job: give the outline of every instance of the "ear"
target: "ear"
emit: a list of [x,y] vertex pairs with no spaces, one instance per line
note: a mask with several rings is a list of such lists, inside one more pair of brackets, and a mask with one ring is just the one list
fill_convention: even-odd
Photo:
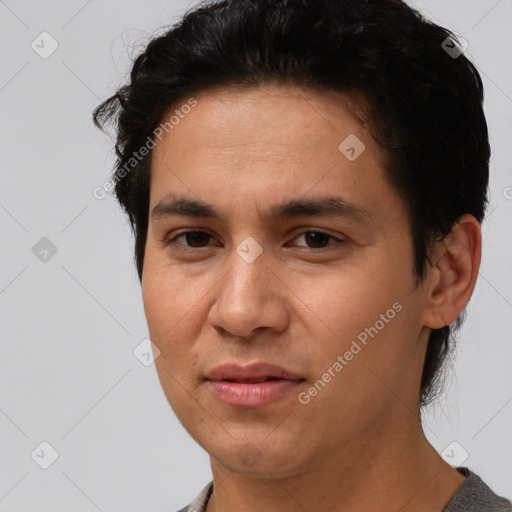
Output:
[[481,260],[481,230],[478,221],[471,215],[465,213],[455,224],[450,234],[441,241],[437,242],[433,250],[433,267],[430,268],[427,288],[426,305],[423,314],[423,324],[432,329],[439,329],[454,322],[463,310],[471,297],[477,278]]

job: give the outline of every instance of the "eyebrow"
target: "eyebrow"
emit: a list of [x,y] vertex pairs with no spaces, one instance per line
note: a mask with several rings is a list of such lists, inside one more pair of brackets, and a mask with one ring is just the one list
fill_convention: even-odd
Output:
[[[266,217],[273,221],[279,221],[297,216],[349,217],[360,222],[368,223],[374,220],[374,215],[364,208],[341,197],[333,196],[325,196],[309,199],[303,198],[293,199],[270,207]],[[199,199],[195,199],[168,193],[161,201],[156,204],[152,211],[151,216],[153,220],[171,216],[185,216],[201,218],[213,218],[225,223],[227,219],[210,204]]]

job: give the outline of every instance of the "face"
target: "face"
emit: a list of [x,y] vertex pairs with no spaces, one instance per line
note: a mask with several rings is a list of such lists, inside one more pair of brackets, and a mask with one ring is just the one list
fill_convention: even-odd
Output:
[[[421,319],[426,300],[421,287],[414,288],[412,241],[405,207],[384,177],[382,153],[359,118],[353,114],[348,98],[293,88],[268,86],[242,92],[223,89],[196,97],[197,104],[166,133],[153,149],[150,194],[150,215],[142,281],[144,307],[152,342],[162,351],[155,364],[166,397],[184,428],[213,458],[229,470],[247,474],[291,475],[320,466],[337,457],[354,455],[364,443],[371,443],[386,426],[399,422],[406,403],[416,407],[427,333]],[[260,384],[240,382],[249,375],[279,377]],[[239,365],[241,373],[210,373],[225,364]],[[261,363],[275,365],[288,375],[273,367],[257,366]]]

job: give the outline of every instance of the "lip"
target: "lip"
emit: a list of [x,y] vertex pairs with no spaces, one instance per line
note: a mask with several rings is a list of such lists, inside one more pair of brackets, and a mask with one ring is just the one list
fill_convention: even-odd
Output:
[[230,363],[232,364],[226,364],[216,367],[207,374],[206,379],[211,380],[236,380],[257,379],[267,377],[273,377],[278,379],[293,380],[299,380],[303,378],[299,375],[286,370],[279,366],[268,363],[253,363],[246,366]]
[[[267,363],[254,363],[244,367],[234,364],[228,364],[217,367],[208,373],[206,379],[210,388],[221,401],[232,406],[243,407],[260,407],[271,403],[292,393],[306,379],[281,367]],[[256,383],[239,382],[249,379],[261,379],[264,378],[272,378],[272,380]]]

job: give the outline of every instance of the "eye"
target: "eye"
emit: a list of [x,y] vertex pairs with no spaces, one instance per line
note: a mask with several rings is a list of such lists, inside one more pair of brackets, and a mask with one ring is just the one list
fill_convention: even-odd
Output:
[[[322,249],[328,246],[334,245],[338,242],[341,243],[344,241],[340,239],[322,231],[314,230],[307,230],[297,236],[292,240],[296,240],[303,236],[306,244],[313,244],[311,245],[297,245],[300,247],[305,247],[313,250],[313,252],[322,252]],[[209,239],[213,238],[213,236],[201,231],[190,231],[185,231],[166,241],[165,244],[168,245],[174,244],[183,247],[181,248],[199,249],[208,245]],[[184,238],[185,243],[181,243],[177,242],[180,238]],[[336,242],[329,244],[327,243],[330,238]]]
[[[340,239],[321,231],[313,230],[307,230],[297,236],[294,241],[303,236],[306,243],[313,244],[313,247],[309,247],[312,249],[321,251],[325,247],[325,243],[330,239],[335,240],[335,243],[344,241]],[[328,244],[329,246],[335,244]]]
[[170,245],[172,242],[182,246],[185,244],[178,243],[175,241],[182,237],[185,237],[185,241],[189,244],[188,247],[193,248],[199,248],[204,247],[203,242],[207,243],[209,238],[214,238],[206,232],[198,231],[186,231],[179,234],[173,238],[166,241],[166,245]]

